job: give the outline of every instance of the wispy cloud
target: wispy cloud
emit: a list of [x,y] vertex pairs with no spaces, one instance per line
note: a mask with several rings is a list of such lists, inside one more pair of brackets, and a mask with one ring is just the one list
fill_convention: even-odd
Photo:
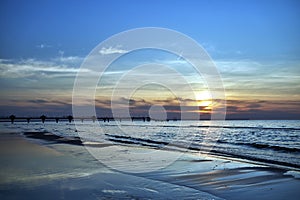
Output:
[[[0,77],[5,78],[21,78],[32,77],[36,76],[42,78],[48,77],[71,76],[75,76],[79,69],[78,67],[70,67],[68,63],[72,62],[77,62],[81,58],[73,57],[69,57],[65,58],[58,58],[51,61],[44,61],[33,59],[29,59],[17,61],[9,60],[0,60]],[[82,72],[88,72],[88,70],[82,70]]]
[[41,44],[36,45],[37,48],[42,49],[46,48],[50,48],[53,46],[46,44],[43,43]]
[[63,57],[65,56],[62,56],[52,59],[53,62],[63,65],[70,65],[74,66],[79,67],[82,62],[84,59],[84,57],[75,56],[71,56]]
[[118,46],[114,47],[106,47],[108,48],[103,47],[99,52],[100,54],[104,55],[115,54],[119,54],[126,53],[129,51],[122,49],[122,47],[121,46]]
[[234,97],[241,99],[261,99],[268,100],[273,99],[290,100],[299,98],[300,94],[300,61],[287,61],[283,62],[273,61],[266,62],[251,60],[217,60],[215,62],[220,72],[226,91],[226,95],[230,98]]

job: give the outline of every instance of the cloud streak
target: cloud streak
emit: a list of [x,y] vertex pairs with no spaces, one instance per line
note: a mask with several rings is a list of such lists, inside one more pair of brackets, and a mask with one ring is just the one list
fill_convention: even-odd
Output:
[[127,53],[128,51],[121,48],[121,46],[116,46],[118,47],[108,47],[106,48],[104,47],[98,52],[102,55],[117,54]]
[[[34,76],[41,78],[42,77],[49,77],[54,78],[52,77],[69,76],[75,76],[79,70],[79,68],[77,67],[72,67],[68,66],[68,64],[71,60],[71,62],[80,58],[70,57],[66,58],[60,59],[60,63],[55,62],[51,61],[43,61],[32,59],[23,60],[15,62],[16,61],[8,60],[0,60],[0,77],[3,78],[15,78],[13,79],[19,78],[35,77]],[[91,72],[88,70],[84,70],[81,72]]]

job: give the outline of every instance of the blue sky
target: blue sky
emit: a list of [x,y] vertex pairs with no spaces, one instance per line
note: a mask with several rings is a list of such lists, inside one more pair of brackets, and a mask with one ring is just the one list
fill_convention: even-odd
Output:
[[[284,0],[278,1],[241,1],[235,0],[224,1],[220,0],[204,1],[178,1],[170,0],[160,1],[156,0],[150,1],[127,0],[123,1],[46,1],[31,1],[14,0],[10,1],[1,1],[0,23],[2,28],[1,37],[1,58],[25,58],[40,57],[45,58],[57,56],[59,50],[64,51],[66,55],[85,55],[97,44],[113,34],[133,28],[149,26],[155,26],[169,28],[185,33],[205,46],[214,58],[224,57],[229,58],[234,58],[238,56],[244,58],[267,59],[278,59],[278,57],[297,58],[300,52],[300,40],[299,36],[300,22],[299,1]],[[37,47],[44,45],[43,51]]]
[[[2,115],[22,109],[26,112],[37,109],[29,106],[28,102],[35,102],[48,109],[44,112],[54,112],[54,107],[61,107],[63,112],[69,112],[72,87],[76,73],[84,57],[99,43],[112,35],[129,29],[143,27],[161,27],[173,29],[189,36],[194,39],[204,47],[215,62],[223,78],[228,100],[237,116],[253,116],[256,111],[260,110],[263,116],[272,116],[277,109],[278,113],[290,112],[286,118],[296,118],[300,116],[292,110],[299,109],[300,91],[299,81],[300,67],[300,1],[294,0],[276,0],[246,1],[230,0],[226,1],[218,0],[191,0],[187,1],[167,0],[162,1],[156,0],[150,1],[140,0],[80,1],[32,0],[27,1],[17,0],[3,0],[0,4],[0,21],[1,31],[0,35],[1,85],[5,87],[1,88],[1,99]],[[8,103],[16,101],[15,105]],[[260,105],[252,109],[255,104]]]

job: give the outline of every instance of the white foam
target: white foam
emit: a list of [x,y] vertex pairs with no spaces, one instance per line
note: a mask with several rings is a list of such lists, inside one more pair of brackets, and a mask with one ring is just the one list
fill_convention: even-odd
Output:
[[285,175],[290,175],[297,179],[300,179],[300,172],[296,171],[287,171],[287,172],[283,174]]

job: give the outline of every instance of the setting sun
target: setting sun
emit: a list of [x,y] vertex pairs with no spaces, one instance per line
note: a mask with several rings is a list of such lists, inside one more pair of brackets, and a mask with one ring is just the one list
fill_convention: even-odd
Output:
[[197,103],[197,106],[206,107],[210,106],[212,103],[211,99],[211,95],[209,91],[203,91],[199,92],[196,92],[195,95],[195,99]]

